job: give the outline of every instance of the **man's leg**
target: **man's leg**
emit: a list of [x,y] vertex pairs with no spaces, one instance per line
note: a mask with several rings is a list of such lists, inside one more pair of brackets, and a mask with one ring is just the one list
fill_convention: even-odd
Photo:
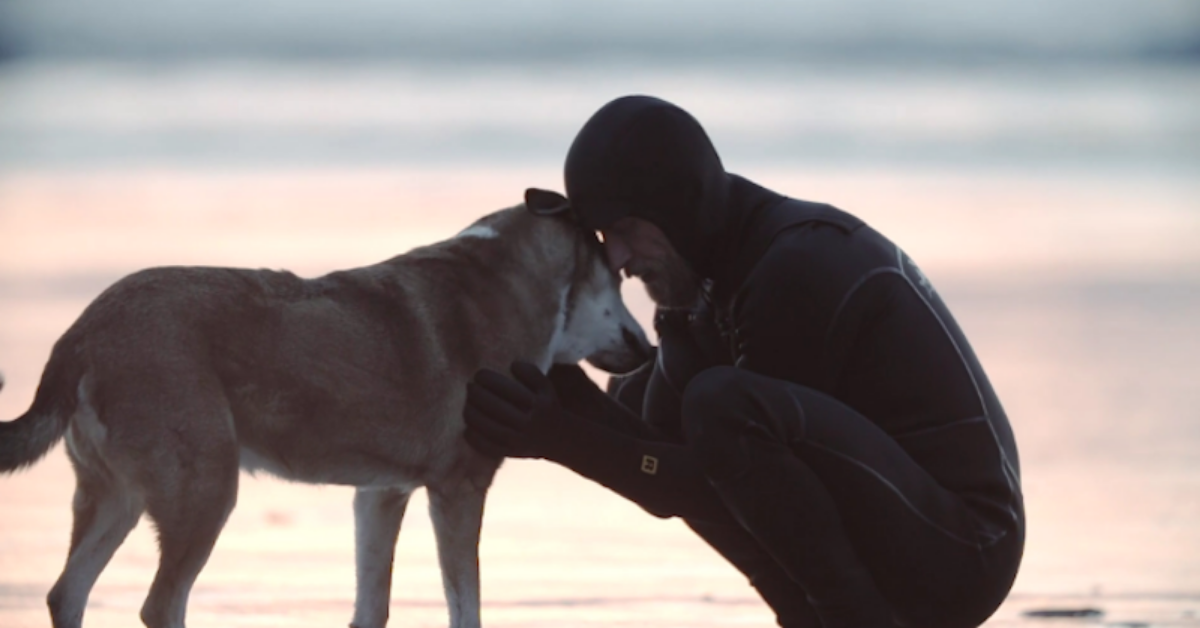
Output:
[[784,628],[822,628],[821,622],[803,590],[758,543],[746,530],[738,526],[724,525],[695,521],[685,521],[689,527],[749,579],[750,583],[776,615],[778,625]]
[[894,625],[890,609],[847,536],[836,505],[816,475],[759,422],[751,420],[725,399],[713,404],[712,394],[702,396],[710,402],[702,410],[685,398],[684,413],[685,433],[699,456],[708,477],[737,520],[802,589],[824,628],[882,628]]
[[825,627],[890,625],[893,612],[908,623],[930,626],[975,626],[995,607],[987,608],[989,589],[1005,589],[1006,558],[973,542],[972,515],[962,500],[940,486],[883,431],[849,407],[808,389],[733,368],[712,368],[693,379],[684,395],[684,431],[715,488],[737,519],[807,592]]

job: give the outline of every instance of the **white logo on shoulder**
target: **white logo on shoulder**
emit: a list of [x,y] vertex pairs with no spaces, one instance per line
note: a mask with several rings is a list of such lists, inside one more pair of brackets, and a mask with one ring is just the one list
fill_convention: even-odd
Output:
[[936,295],[936,291],[931,282],[923,272],[909,256],[897,247],[897,252],[901,262],[901,269],[907,277],[910,275],[910,270],[915,277],[917,285],[921,287],[927,294],[930,299]]

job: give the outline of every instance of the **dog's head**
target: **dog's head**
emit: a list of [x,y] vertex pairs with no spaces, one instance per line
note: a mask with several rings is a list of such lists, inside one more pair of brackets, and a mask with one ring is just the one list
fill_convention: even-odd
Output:
[[552,360],[556,363],[575,363],[584,358],[595,367],[611,373],[626,373],[645,363],[651,356],[651,348],[644,332],[627,308],[621,296],[621,276],[609,268],[602,244],[594,232],[583,226],[572,216],[567,198],[553,192],[531,189],[526,192],[526,209],[539,216],[564,223],[573,242],[574,265],[568,283],[563,290],[558,324],[551,345]]

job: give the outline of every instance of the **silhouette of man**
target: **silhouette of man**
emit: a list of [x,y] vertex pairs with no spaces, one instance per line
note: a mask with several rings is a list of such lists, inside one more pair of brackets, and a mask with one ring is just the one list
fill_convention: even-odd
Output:
[[547,376],[525,362],[512,365],[512,377],[483,369],[468,386],[466,439],[488,455],[546,458],[609,487],[657,516],[678,516],[749,578],[784,627],[867,628],[898,626],[961,628],[979,625],[993,613],[1012,587],[1024,545],[1024,516],[1016,445],[1008,420],[972,349],[933,286],[902,250],[856,217],[830,206],[788,198],[726,171],[702,126],[683,109],[655,98],[631,95],[606,104],[583,126],[565,159],[565,182],[571,210],[584,225],[601,233],[612,270],[639,277],[658,306],[654,322],[660,340],[655,360],[632,374],[611,379],[608,394],[594,386],[578,366],[554,367]]

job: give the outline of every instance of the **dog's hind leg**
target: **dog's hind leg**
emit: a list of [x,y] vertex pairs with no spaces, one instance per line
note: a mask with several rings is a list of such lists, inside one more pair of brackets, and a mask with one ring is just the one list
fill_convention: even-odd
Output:
[[73,501],[74,518],[68,559],[63,572],[49,593],[47,600],[54,628],[76,628],[80,626],[90,592],[99,575],[142,515],[143,505],[138,495],[111,475],[98,473],[70,454],[78,480]]
[[236,502],[239,468],[238,451],[227,409],[209,407],[206,413],[183,409],[191,415],[163,430],[153,462],[145,477],[147,513],[156,525],[160,552],[159,567],[141,611],[142,621],[150,628],[183,628],[189,594],[197,576],[207,561],[219,534]]
[[449,486],[429,487],[430,511],[434,526],[444,587],[452,628],[478,628],[480,624],[480,598],[478,548],[487,483],[477,485],[466,479]]
[[388,621],[392,571],[396,542],[411,491],[394,488],[377,489],[371,488],[358,488],[354,501],[356,551],[356,596],[354,617],[351,624],[351,628],[382,628]]
[[183,628],[189,594],[197,576],[207,561],[218,536],[235,504],[238,475],[237,459],[235,454],[223,465],[201,465],[204,470],[180,469],[179,482],[165,494],[166,486],[159,486],[157,492],[147,497],[147,512],[156,524],[160,550],[159,567],[141,612],[142,621],[150,628]]

